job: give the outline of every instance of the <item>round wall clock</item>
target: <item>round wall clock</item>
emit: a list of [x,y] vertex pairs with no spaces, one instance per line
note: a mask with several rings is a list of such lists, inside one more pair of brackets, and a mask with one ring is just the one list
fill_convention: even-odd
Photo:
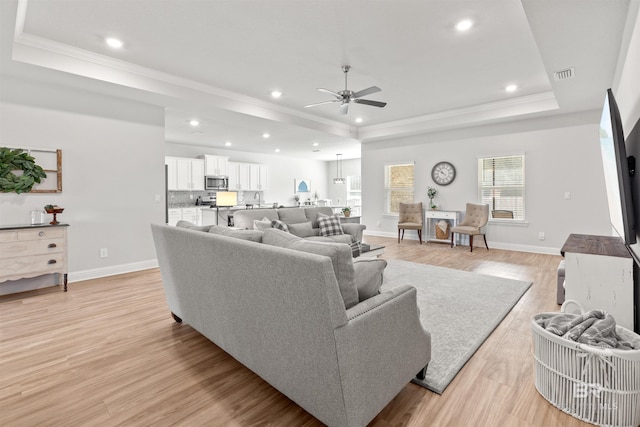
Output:
[[448,185],[454,181],[456,175],[456,171],[454,166],[449,162],[443,161],[435,164],[431,172],[432,178],[435,183],[443,186]]

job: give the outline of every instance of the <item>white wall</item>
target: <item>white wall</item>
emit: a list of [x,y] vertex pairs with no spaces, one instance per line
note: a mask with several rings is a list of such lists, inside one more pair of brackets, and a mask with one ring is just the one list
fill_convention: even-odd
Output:
[[[488,156],[526,153],[525,173],[526,185],[525,207],[526,211],[526,225],[489,225],[487,237],[491,247],[559,254],[559,250],[570,233],[599,234],[610,234],[607,205],[599,147],[597,119],[591,123],[537,130],[530,125],[514,123],[503,126],[509,132],[467,129],[464,133],[477,136],[425,135],[362,144],[363,207],[363,223],[367,225],[367,233],[395,236],[397,218],[384,216],[384,165],[389,163],[415,161],[415,201],[427,202],[426,187],[433,186],[438,189],[436,204],[443,210],[464,210],[466,202],[477,203],[477,160],[479,156]],[[429,176],[435,162],[444,160],[452,162],[457,170],[456,181],[445,187],[435,185]],[[537,240],[539,232],[545,232],[545,241]],[[564,200],[565,192],[571,192],[571,200]],[[519,127],[532,130],[514,131]],[[550,121],[549,126],[556,122]]]
[[271,155],[259,153],[253,153],[230,150],[224,150],[201,146],[186,145],[168,142],[165,146],[165,156],[171,156],[193,158],[205,154],[228,156],[230,161],[263,164],[269,166],[269,189],[264,192],[264,200],[267,204],[276,203],[287,206],[294,205],[294,179],[299,178],[309,179],[311,183],[311,191],[308,196],[301,196],[301,203],[303,197],[313,198],[313,194],[317,190],[319,198],[327,198],[327,166],[325,161],[300,159],[278,155]]
[[[0,194],[0,224],[24,224],[30,221],[29,211],[51,203],[64,207],[65,211],[57,219],[70,225],[68,230],[70,282],[150,267],[157,264],[149,225],[154,222],[164,222],[164,114],[163,109],[117,99],[60,88],[45,87],[13,80],[3,80],[2,101],[0,105],[0,139],[3,145],[21,147],[41,147],[62,149],[63,165],[63,192],[53,194]],[[99,248],[108,248],[109,257],[99,258]],[[11,289],[10,284],[2,284],[0,291]],[[159,202],[154,201],[157,194],[161,198]],[[25,280],[20,285],[30,286]]]

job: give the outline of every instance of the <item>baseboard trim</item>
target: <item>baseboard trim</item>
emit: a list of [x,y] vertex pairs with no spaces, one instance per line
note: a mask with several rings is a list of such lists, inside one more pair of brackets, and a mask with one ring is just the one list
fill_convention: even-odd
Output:
[[[560,255],[560,248],[536,246],[497,242],[488,241],[489,248],[513,251],[534,253],[554,255]],[[397,235],[396,233],[380,231],[365,230],[363,235],[392,238],[397,239]],[[409,234],[405,234],[404,240],[412,240],[419,241],[417,233]],[[481,244],[480,246],[485,246]]]
[[73,272],[69,272],[68,281],[71,282],[75,282],[99,278],[132,272],[154,268],[158,267],[158,262],[156,258],[152,260],[149,260],[132,263],[99,268]]

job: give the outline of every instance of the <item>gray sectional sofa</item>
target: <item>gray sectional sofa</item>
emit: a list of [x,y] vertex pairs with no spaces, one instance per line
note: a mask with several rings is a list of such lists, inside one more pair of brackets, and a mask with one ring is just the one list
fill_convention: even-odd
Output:
[[187,323],[318,419],[329,426],[365,426],[384,408],[417,373],[424,375],[431,356],[430,334],[420,325],[415,288],[403,284],[385,292],[371,292],[371,283],[379,289],[386,261],[371,259],[353,262],[347,244],[309,241],[278,230],[233,230],[212,226],[209,231],[164,225],[151,225],[168,306],[176,321]]
[[298,236],[309,240],[326,241],[332,241],[349,244],[362,241],[363,230],[367,229],[365,225],[353,223],[346,223],[341,225],[345,235],[324,236],[320,236],[320,229],[318,221],[318,213],[329,216],[333,214],[332,208],[328,207],[306,207],[304,208],[253,209],[235,211],[233,216],[234,226],[243,229],[254,229],[254,221],[259,221],[265,218],[269,220],[279,220],[288,225],[291,233]]

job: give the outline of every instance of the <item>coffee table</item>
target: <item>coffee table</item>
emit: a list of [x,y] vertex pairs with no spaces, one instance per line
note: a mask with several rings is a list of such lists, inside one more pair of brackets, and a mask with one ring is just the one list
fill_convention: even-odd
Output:
[[376,244],[362,244],[360,256],[363,257],[377,257],[383,254],[385,246]]

